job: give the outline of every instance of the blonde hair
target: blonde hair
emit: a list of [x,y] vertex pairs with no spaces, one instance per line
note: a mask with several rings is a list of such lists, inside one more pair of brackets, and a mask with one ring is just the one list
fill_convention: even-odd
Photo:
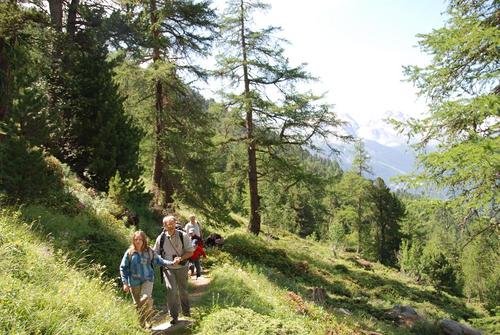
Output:
[[[131,255],[135,252],[142,252],[149,249],[148,244],[148,239],[146,235],[143,231],[139,230],[134,232],[131,237],[131,245],[130,245],[128,250],[128,254]],[[142,248],[142,250],[136,250],[134,243],[134,239],[137,237],[141,237],[143,241]]]

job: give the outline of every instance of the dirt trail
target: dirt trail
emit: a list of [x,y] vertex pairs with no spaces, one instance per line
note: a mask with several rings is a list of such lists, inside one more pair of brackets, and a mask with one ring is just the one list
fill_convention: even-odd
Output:
[[[152,334],[156,335],[165,334],[179,335],[186,334],[191,334],[191,331],[189,327],[193,322],[192,320],[184,318],[180,318],[177,324],[173,325],[169,323],[170,319],[169,314],[165,312],[161,317],[162,322],[158,323],[154,322],[155,326],[152,328]],[[196,306],[207,289],[207,288],[211,281],[211,278],[205,269],[203,274],[200,278],[196,279],[194,276],[189,278],[189,287],[190,285],[189,299],[191,307],[192,308]]]
[[193,288],[193,289],[190,293],[190,302],[192,306],[196,306],[199,301],[203,295],[206,291],[207,288],[211,281],[211,277],[208,277],[206,272],[204,275],[197,279],[193,279],[195,278],[193,276],[189,281]]

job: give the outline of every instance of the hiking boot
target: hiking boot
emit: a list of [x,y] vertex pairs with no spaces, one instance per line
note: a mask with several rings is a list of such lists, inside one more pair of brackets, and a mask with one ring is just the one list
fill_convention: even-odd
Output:
[[173,318],[170,322],[171,325],[174,325],[178,323],[178,319],[177,318]]

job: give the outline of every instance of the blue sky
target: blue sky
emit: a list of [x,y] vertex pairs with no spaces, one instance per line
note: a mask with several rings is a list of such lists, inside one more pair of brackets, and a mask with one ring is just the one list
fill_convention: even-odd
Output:
[[[386,116],[388,112],[407,117],[420,115],[427,111],[423,97],[417,100],[416,91],[411,83],[403,82],[402,65],[425,65],[428,61],[428,57],[416,47],[418,39],[415,35],[419,33],[427,33],[444,25],[446,4],[443,0],[311,0],[307,1],[279,0],[266,1],[272,6],[270,12],[256,18],[256,24],[280,26],[283,30],[281,36],[287,39],[291,44],[286,47],[286,52],[293,64],[307,63],[307,69],[321,80],[313,86],[315,92],[327,92],[326,101],[335,105],[335,110],[338,114],[355,120],[361,127],[383,126],[380,120]],[[223,7],[224,1],[217,0],[213,3],[219,8]]]

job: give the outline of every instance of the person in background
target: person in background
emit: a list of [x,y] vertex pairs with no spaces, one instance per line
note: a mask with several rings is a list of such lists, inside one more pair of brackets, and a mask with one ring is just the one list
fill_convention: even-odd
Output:
[[201,238],[202,238],[202,236],[201,227],[199,223],[196,219],[196,217],[194,214],[190,214],[189,219],[190,221],[185,225],[184,230],[184,231],[188,233],[189,231],[189,229],[193,228],[195,232],[195,236],[196,235]]
[[179,299],[182,311],[185,316],[190,316],[190,309],[187,288],[188,262],[194,251],[189,237],[186,233],[176,229],[176,220],[174,216],[165,216],[163,220],[164,231],[157,237],[154,249],[162,258],[173,261],[173,264],[167,264],[163,269],[163,274],[167,292],[167,302],[171,318],[170,324],[175,324],[178,322],[179,308]]
[[132,241],[130,246],[125,253],[120,264],[120,273],[124,291],[131,293],[134,304],[139,312],[141,326],[148,328],[151,326],[149,322],[153,312],[153,303],[152,294],[154,279],[154,275],[153,264],[160,265],[170,265],[174,262],[164,260],[149,247],[147,237],[143,231],[135,231],[132,236]]
[[191,237],[191,242],[194,249],[195,247],[193,254],[190,259],[192,265],[190,267],[191,271],[191,275],[194,275],[194,267],[196,270],[196,279],[198,279],[201,275],[202,270],[201,272],[200,256],[202,256],[206,258],[207,256],[203,248],[203,242],[201,238],[197,235],[196,234],[194,228],[190,228],[188,232],[190,237]]

